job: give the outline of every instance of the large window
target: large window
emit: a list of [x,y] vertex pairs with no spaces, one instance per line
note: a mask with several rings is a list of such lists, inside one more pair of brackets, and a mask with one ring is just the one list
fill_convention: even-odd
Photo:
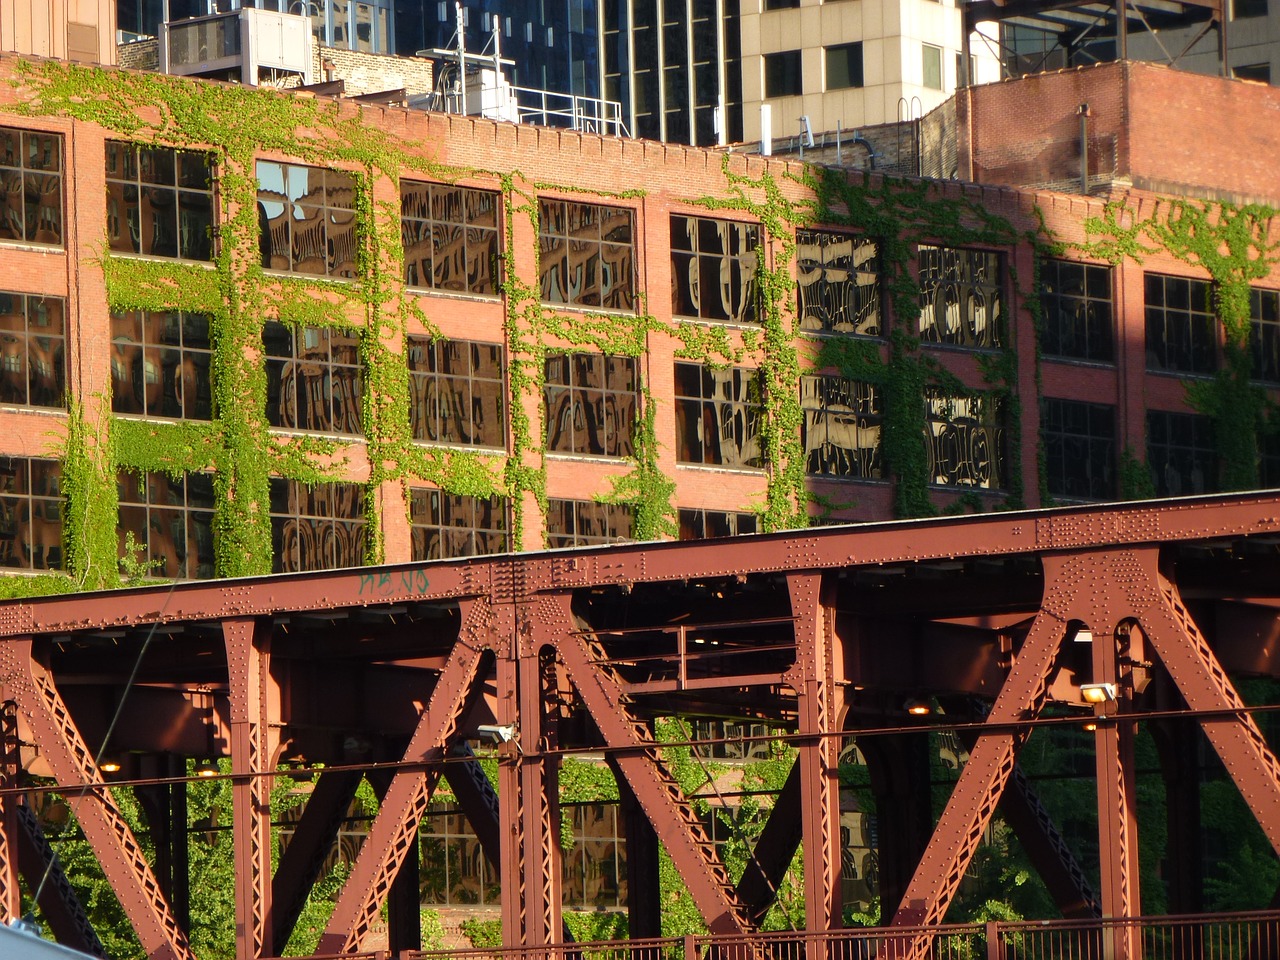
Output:
[[299,481],[270,478],[270,514],[273,544],[273,572],[294,572],[359,566],[364,562],[366,530],[364,487],[351,483],[320,483],[309,487]]
[[1268,432],[1259,437],[1260,477],[1260,487],[1265,488],[1280,488],[1280,433],[1274,432]]
[[404,254],[405,282],[408,286],[490,296],[497,295],[500,280],[499,265],[498,214],[501,196],[496,192],[449,185],[401,180],[401,219]]
[[757,371],[741,368],[717,368],[689,363],[675,363],[675,388],[677,435],[677,460],[682,463],[705,464],[744,468],[761,468],[763,463],[759,434],[763,418],[762,393]]
[[0,567],[34,570],[61,569],[63,564],[62,542],[63,497],[61,490],[61,465],[55,460],[0,457]]
[[114,412],[147,416],[207,420],[211,418],[210,358],[211,352],[209,317],[192,313],[135,311],[111,314],[112,350],[111,354],[112,408]]
[[361,432],[361,401],[363,386],[359,357],[358,334],[348,330],[308,327],[292,328],[272,320],[264,325],[263,339],[267,376],[267,417],[272,426],[330,433],[357,434]]
[[936,389],[926,389],[926,435],[930,482],[941,486],[991,490],[1002,489],[1006,478],[1003,404],[987,394],[953,396]]
[[944,84],[942,72],[942,48],[924,42],[922,46],[922,85],[927,88],[942,91]]
[[876,244],[870,240],[838,233],[814,230],[798,230],[796,238],[797,278],[797,304],[800,329],[805,332],[878,336],[881,332],[881,311],[879,291],[880,259]]
[[634,310],[635,270],[633,215],[631,209],[580,202],[541,198],[539,202],[540,283],[542,300],[550,303],[621,310]]
[[803,419],[801,437],[805,452],[806,472],[814,476],[850,479],[880,478],[882,474],[881,447],[882,402],[879,390],[871,385],[833,376],[803,376],[800,384]]
[[1157,411],[1147,411],[1147,462],[1157,496],[1180,496],[1215,492],[1218,488],[1218,464],[1212,419],[1204,415]]
[[176,479],[163,473],[136,473],[120,470],[117,479],[119,502],[118,555],[130,564],[145,568],[142,572],[148,576],[179,579],[206,579],[215,576],[213,528],[214,504],[213,477],[208,473],[188,473]]
[[548,505],[546,540],[548,548],[558,548],[608,544],[629,540],[632,535],[632,517],[630,508],[622,504],[610,504],[591,501],[550,499]]
[[766,100],[789,96],[798,96],[803,92],[802,71],[802,54],[800,50],[793,50],[764,55],[763,59],[764,77],[764,88]]
[[55,297],[40,297],[0,291],[0,403],[42,406],[65,406],[65,301]]
[[759,532],[759,517],[754,513],[679,508],[678,513],[679,540],[691,540],[717,538],[753,534]]
[[414,440],[500,448],[505,445],[504,353],[502,345],[477,342],[410,337],[408,343],[411,395],[410,418]]
[[62,139],[59,135],[0,127],[0,240],[5,240],[59,246],[63,245],[63,180]]
[[1114,359],[1114,334],[1111,267],[1058,260],[1047,260],[1040,265],[1040,300],[1042,311],[1041,348],[1046,355],[1109,363]]
[[1041,435],[1045,457],[1045,486],[1052,497],[1075,500],[1104,500],[1116,496],[1116,428],[1115,407],[1106,405],[1044,397],[1041,403]]
[[109,246],[112,251],[203,261],[212,260],[213,196],[212,186],[213,172],[211,157],[208,153],[112,141],[106,142],[107,221]]
[[1202,374],[1212,374],[1217,367],[1216,320],[1212,310],[1211,288],[1208,282],[1182,277],[1145,274],[1145,299],[1147,366],[1149,370]]
[[418,561],[495,554],[507,551],[509,547],[506,499],[498,497],[488,499],[464,495],[452,495],[436,489],[410,488],[410,516],[413,560]]
[[553,356],[547,359],[545,366],[545,401],[546,447],[548,451],[599,456],[622,457],[631,455],[634,429],[640,402],[635,358],[583,353]]
[[863,51],[861,41],[825,47],[826,90],[834,90],[848,88],[859,88],[863,86]]
[[1251,292],[1251,318],[1250,345],[1252,358],[1251,375],[1254,379],[1275,383],[1280,381],[1280,290],[1268,290],[1253,288]]
[[993,348],[1001,347],[1002,276],[1000,255],[993,252],[921,245],[918,252],[920,295],[919,333],[923,341],[966,347]]
[[673,283],[673,314],[682,317],[743,323],[756,321],[758,313],[756,286],[757,248],[760,243],[760,229],[758,224],[701,217],[673,215],[671,219],[671,240]]
[[358,241],[355,219],[356,182],[353,176],[342,171],[260,160],[257,167],[261,263],[267,269],[350,279],[357,275],[356,264]]
[[[298,0],[288,0],[287,12],[304,13],[310,18],[313,36],[319,45],[372,53],[393,54],[392,7],[391,0],[309,0],[304,4]],[[272,9],[273,0],[267,0],[268,9]],[[281,10],[286,7],[282,1]]]

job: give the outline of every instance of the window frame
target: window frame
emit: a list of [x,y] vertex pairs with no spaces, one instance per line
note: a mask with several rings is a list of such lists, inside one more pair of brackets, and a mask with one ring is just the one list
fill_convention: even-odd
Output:
[[[674,394],[676,434],[675,447],[676,462],[683,466],[699,466],[719,469],[761,472],[765,467],[764,453],[760,441],[765,412],[763,400],[763,381],[759,370],[739,367],[718,369],[694,362],[675,361]],[[709,415],[713,424],[720,424],[720,439],[725,437],[724,423],[734,423],[736,459],[725,462],[722,445],[709,443],[704,435]],[[682,391],[686,381],[694,375],[697,370],[699,393],[696,397]],[[726,385],[715,378],[727,376],[732,395],[721,395],[721,387]],[[686,450],[698,452],[700,459],[686,458]],[[697,438],[693,436],[694,421],[690,411],[696,412]],[[710,459],[712,448],[719,453],[719,459]],[[758,394],[754,400],[748,395],[754,390]],[[686,368],[683,381],[680,368]]]
[[[594,203],[585,200],[539,196],[538,240],[540,255],[539,295],[541,302],[555,307],[634,312],[637,303],[636,234],[636,211],[631,207]],[[581,215],[588,212],[592,216],[587,220]],[[583,281],[575,286],[574,278]]]
[[[943,47],[922,41],[922,61],[921,86],[926,89],[935,90],[940,92],[945,90]],[[936,85],[930,82],[930,56],[931,52],[936,57],[937,65],[937,81]]]
[[[67,409],[67,306],[65,298],[0,290],[0,305],[7,298],[17,299],[20,303],[22,330],[0,328],[0,405]],[[36,333],[32,325],[33,313],[42,310],[48,315],[48,304],[57,304],[60,333]],[[42,361],[32,362],[32,355],[42,358],[47,357],[50,370],[45,378],[52,378],[54,385],[37,388],[36,382]],[[17,380],[8,376],[10,372],[21,373],[22,399],[10,395],[6,387]],[[46,397],[51,389],[55,395],[52,399],[32,400],[33,396]],[[5,317],[17,317],[18,310],[0,314]],[[20,343],[20,353],[13,347]]]
[[[1214,294],[1211,282],[1197,278],[1148,272],[1143,274],[1144,324],[1147,372],[1183,376],[1212,376],[1220,367],[1218,321],[1213,309]],[[1169,329],[1171,323],[1184,322],[1187,339],[1181,346],[1192,362],[1190,366],[1179,365],[1177,357],[1171,358]],[[1171,295],[1182,296],[1177,291],[1184,286],[1186,291],[1186,308],[1169,303]],[[1152,303],[1153,282],[1160,283],[1160,303]],[[1196,307],[1202,297],[1203,308]]]
[[[493,298],[500,297],[502,281],[502,254],[500,225],[501,195],[499,191],[432,182],[402,179],[400,185],[402,242],[404,253],[404,283],[408,289]],[[461,282],[436,277],[442,265],[456,264],[460,261],[464,268]],[[414,252],[425,245],[426,258],[420,260]],[[441,257],[441,249],[454,248],[454,255]],[[439,241],[453,234],[444,245]],[[461,243],[461,258],[455,253]],[[422,263],[429,265],[427,269],[419,270]]]
[[[212,385],[213,325],[211,317],[197,312],[136,310],[132,311],[112,311],[109,318],[112,326],[111,360],[112,412],[118,415],[148,418],[212,421]],[[179,341],[176,345],[161,339],[147,339],[153,320],[166,317],[161,322],[167,334],[171,321],[167,318],[176,318]],[[203,317],[205,328],[204,346],[187,346],[187,318]],[[143,388],[141,408],[127,406],[118,384],[133,384],[132,396],[137,399],[139,383]],[[158,399],[151,401],[149,370],[156,365],[160,371]],[[122,325],[131,320],[135,324],[134,333],[141,331],[141,340],[124,339],[119,334]],[[187,401],[187,369],[195,371],[196,390],[194,399]],[[175,412],[150,408],[151,403],[161,404],[175,399],[179,407]],[[130,372],[140,367],[142,376],[125,377],[121,375],[127,363]],[[204,392],[200,392],[198,372],[204,370]],[[165,363],[165,358],[176,354],[176,364]],[[158,366],[152,358],[159,358]]]
[[[211,263],[216,255],[215,242],[218,227],[217,164],[213,152],[109,139],[105,143],[104,169],[107,195],[107,245],[113,255],[154,257],[199,263]],[[167,226],[172,232],[172,253],[158,247],[159,221],[157,211],[164,209],[160,199],[169,196],[173,211]],[[197,186],[191,178],[202,172],[198,161],[203,161],[204,186]],[[148,201],[151,205],[151,231],[145,229],[145,211]],[[162,159],[173,175],[161,172],[156,164]],[[199,217],[202,207],[207,211],[206,223],[200,225]],[[184,226],[184,213],[196,218],[194,223]],[[195,164],[196,170],[186,169],[188,163]]]
[[[677,509],[677,539],[681,541],[711,539],[749,535],[760,532],[759,516],[753,512],[735,511],[725,511],[702,508],[686,508],[682,507]],[[723,520],[723,526],[727,532],[707,532],[712,516]],[[685,535],[692,532],[695,524],[703,531],[700,535]],[[752,529],[741,529],[742,524],[748,524]]]
[[[885,479],[882,436],[884,411],[883,396],[878,386],[830,374],[801,375],[799,387],[802,416],[801,442],[804,453],[806,476],[822,480],[839,481],[876,481]],[[859,443],[865,435],[874,435],[874,441],[870,447],[860,444],[848,455],[851,448],[836,446],[830,456],[823,457],[822,452],[842,418],[846,426],[849,419],[853,419],[853,435]],[[858,465],[857,472],[836,472],[822,467],[830,462],[831,456],[843,460],[849,466]],[[842,397],[854,401],[845,405],[849,412],[840,413],[832,409],[832,397]],[[820,449],[811,449],[811,440],[821,425],[824,437]]]
[[[357,329],[298,326],[270,319],[263,324],[263,358],[267,374],[267,420],[272,427],[287,430],[346,436],[364,436],[362,401],[364,388],[363,367],[360,359],[359,342],[361,334]],[[302,387],[296,376],[307,366],[318,367],[322,385],[327,383],[327,389],[315,391],[323,403],[326,422],[317,427],[299,425]],[[342,401],[343,424],[355,423],[355,429],[336,428],[333,380],[334,372],[352,371],[350,395]],[[283,422],[279,411],[288,398],[285,394],[285,384],[292,367],[294,373],[293,422]],[[292,352],[289,356],[273,352],[270,340],[278,329],[289,335]],[[324,358],[299,351],[299,337],[309,337],[314,334],[317,340],[317,351],[321,341],[324,345]],[[352,342],[342,346],[354,358],[349,361],[333,361],[334,338],[345,334]],[[320,405],[307,404],[307,410],[319,409]]]
[[[364,486],[358,483],[338,481],[318,483],[311,486],[289,478],[272,476],[270,480],[269,517],[272,542],[272,573],[320,571],[364,566],[368,528]],[[294,542],[298,549],[294,551],[296,566],[287,566],[284,549],[291,522],[301,531],[305,522],[309,522],[313,531],[332,533],[320,545],[324,551],[331,543],[335,550],[331,561],[318,566],[307,566],[302,563],[302,537],[300,533]],[[357,562],[339,567],[337,549],[340,532],[345,539],[353,556],[358,556]],[[349,497],[359,508],[355,516],[340,516],[331,507]],[[313,512],[304,512],[300,507],[310,503],[321,504],[329,510],[317,509]],[[297,503],[298,509],[281,510],[278,505],[283,501],[287,507]]]
[[[823,229],[797,229],[796,234],[796,310],[798,331],[810,335],[860,336],[879,338],[883,336],[883,309],[881,291],[883,271],[879,245],[873,238]],[[849,252],[828,252],[847,245]],[[813,293],[806,294],[807,287],[814,287]],[[869,263],[872,270],[861,269]]]
[[[1114,500],[1118,494],[1117,419],[1115,406],[1065,398],[1042,397],[1040,405],[1040,438],[1044,454],[1044,489],[1055,499],[1077,502]],[[1072,464],[1084,465],[1082,475],[1077,478],[1069,475]],[[1068,419],[1072,414],[1076,418],[1072,423]],[[1078,487],[1083,480],[1083,491]]]
[[[1146,419],[1146,459],[1156,497],[1185,496],[1216,492],[1219,488],[1219,459],[1212,417],[1201,414],[1153,409],[1148,409]],[[1179,427],[1188,429],[1192,435],[1190,444],[1167,439],[1158,442],[1155,438],[1158,433],[1167,436]],[[1190,473],[1184,473],[1178,465],[1173,466],[1175,473],[1171,475],[1168,470],[1175,455],[1179,455],[1190,467]],[[1180,486],[1183,480],[1189,480],[1192,490],[1172,490],[1169,481],[1175,476]],[[1205,486],[1199,490],[1194,489],[1195,480],[1194,471],[1201,468]]]
[[[1008,478],[1007,431],[1007,411],[1005,402],[991,393],[973,391],[958,395],[949,394],[939,387],[925,387],[923,400],[925,407],[925,436],[929,486],[941,489],[997,493],[1005,491]],[[974,461],[972,454],[980,442],[991,452],[985,478],[981,475],[984,468],[983,461]],[[956,417],[955,405],[963,405],[966,413]],[[966,452],[965,456],[949,456],[949,449],[958,453]]]
[[1268,384],[1280,383],[1280,289],[1250,287],[1250,334],[1249,339],[1251,380]]
[[[25,557],[18,558],[15,551],[6,560],[0,552],[0,568],[30,571],[61,570],[65,560],[62,543],[64,532],[65,497],[62,492],[62,464],[54,459],[0,456],[0,543],[11,539],[16,552],[24,525],[28,533]],[[48,537],[40,538],[35,537],[37,517],[44,523],[57,522],[56,546]],[[38,564],[30,546],[39,539],[43,539]],[[41,467],[40,483],[44,492],[36,492],[35,468]],[[51,559],[56,548],[57,560]],[[14,564],[13,558],[22,561]],[[12,524],[12,533],[7,529]]]
[[[640,369],[636,357],[586,352],[556,352],[547,356],[544,365],[543,411],[545,448],[547,453],[589,457],[623,458],[633,456],[636,425],[641,415]],[[629,379],[630,386],[618,387],[614,378],[619,364],[623,367],[623,376]],[[553,379],[556,368],[562,368],[567,375],[566,379]],[[589,374],[593,380],[584,383],[583,374]],[[561,438],[567,436],[569,447],[565,447]],[[561,401],[565,396],[569,400],[566,408]],[[583,422],[579,428],[579,413]]]
[[[824,90],[831,91],[853,89],[861,89],[865,87],[865,61],[862,41],[853,41],[845,43],[823,46],[824,78]],[[845,54],[844,72],[848,82],[833,83],[832,62],[832,52]],[[852,61],[848,55],[855,50],[857,54],[856,61],[856,82],[851,67]]]
[[[1003,349],[1005,338],[1005,254],[1001,251],[969,247],[954,247],[920,243],[917,248],[916,265],[919,288],[920,313],[917,324],[917,334],[922,344],[984,350]],[[975,304],[980,301],[986,309],[986,322],[979,325]],[[956,288],[956,303],[937,299],[950,288]],[[937,253],[937,265],[926,264],[933,252]],[[984,279],[985,274],[994,268],[995,280]],[[956,306],[956,317],[951,316],[951,306]]]
[[[5,125],[0,127],[0,187],[4,187],[0,201],[0,224],[11,224],[12,218],[3,199],[17,192],[17,203],[10,209],[15,213],[21,211],[21,228],[13,235],[6,235],[11,230],[0,226],[0,243],[66,249],[65,144],[63,134]],[[57,146],[56,166],[51,167],[33,163],[33,157],[43,152],[38,145],[42,140]],[[17,137],[16,157],[10,150],[7,138],[12,135]],[[55,192],[56,186],[56,206],[41,202]],[[41,234],[56,230],[56,239],[41,239]],[[29,137],[37,142],[32,148],[28,146]]]
[[[763,229],[758,222],[703,216],[696,214],[672,213],[670,217],[673,316],[700,322],[754,325],[759,323],[759,266],[764,243]],[[722,291],[719,303],[715,305],[703,292],[705,286]],[[729,301],[725,303],[722,280],[727,268],[729,276]],[[713,236],[719,241],[719,250],[705,249]],[[680,282],[682,277],[688,280],[687,285]]]
[[[409,369],[410,434],[414,441],[431,444],[457,445],[481,449],[505,450],[507,442],[506,419],[506,350],[504,344],[465,340],[441,340],[431,337],[411,335],[406,338],[406,359]],[[479,384],[487,384],[498,407],[492,413],[491,423],[496,425],[497,435],[493,436],[488,421],[475,429],[474,415],[487,409],[486,392]],[[466,414],[465,419],[455,418],[457,428],[470,427],[472,439],[444,435],[447,431],[439,426],[446,421],[446,410]],[[465,351],[466,372],[454,372],[448,367],[458,359],[444,353],[455,349]],[[484,351],[496,352],[496,376],[482,375],[489,366],[482,359]],[[437,423],[435,438],[426,427],[433,420]]]
[[[632,541],[634,537],[634,517],[629,505],[588,500],[549,498],[547,502],[547,519],[545,533],[547,549],[560,549],[611,544]],[[606,524],[606,532],[602,534],[583,533],[584,524],[595,519]],[[570,530],[561,530],[553,525],[553,520],[571,517],[572,521]],[[616,532],[619,528],[616,524],[620,517],[626,517],[627,532],[623,534]],[[583,517],[584,508],[597,512],[599,517]]]
[[[1115,363],[1115,336],[1114,269],[1109,265],[1050,258],[1040,262],[1041,349],[1044,356],[1075,361],[1111,364]],[[1076,278],[1064,279],[1062,275],[1066,269],[1079,269],[1079,292],[1069,292],[1067,288],[1076,282]],[[1105,276],[1106,299],[1097,294],[1098,276]],[[1106,316],[1104,322],[1098,323],[1094,315],[1104,307]],[[1070,345],[1084,342],[1083,349],[1070,349]],[[1052,274],[1052,286],[1046,289],[1046,279]]]
[[803,51],[798,49],[765,53],[762,58],[762,88],[765,100],[773,100],[804,95],[803,75]]
[[[117,554],[126,561],[126,538],[129,533],[135,534],[135,544],[143,549],[145,575],[149,577],[184,580],[211,579],[217,575],[214,533],[215,494],[212,473],[186,472],[176,479],[164,473],[123,468],[117,472],[118,522]],[[160,529],[167,516],[171,524],[178,518],[182,519],[183,541],[180,557],[177,537],[173,539],[174,561],[181,566],[170,566],[166,558],[156,556],[157,545],[151,537],[152,529]],[[193,505],[191,478],[198,478],[207,485],[206,505]],[[180,501],[167,503],[154,500],[157,486],[179,493]],[[129,522],[132,514],[140,514],[141,524]],[[135,498],[130,495],[131,488],[140,491]],[[142,538],[136,537],[139,526],[143,532]],[[201,545],[207,546],[207,553],[202,552]],[[136,558],[128,557],[127,561],[137,562]]]
[[[409,518],[411,542],[411,558],[414,562],[500,554],[511,552],[510,500],[503,497],[482,498],[463,494],[451,494],[437,488],[410,486],[409,491]],[[466,535],[467,547],[462,552],[445,549],[452,542],[445,531]],[[486,504],[498,521],[498,525],[482,526],[477,522]],[[418,509],[423,506],[428,512],[434,499],[438,520],[433,522]],[[436,531],[441,551],[437,554],[430,553],[431,531]],[[469,512],[468,523],[460,523],[458,511],[464,509]],[[491,537],[497,537],[496,549],[481,549],[487,546],[496,546],[490,541]]]
[[[272,274],[293,275],[340,281],[358,279],[357,258],[359,226],[356,213],[360,185],[355,175],[347,170],[259,158],[255,163],[259,225],[259,251],[263,268]],[[297,255],[298,224],[323,224],[323,231],[309,230],[308,256]],[[281,191],[274,195],[263,186],[263,171],[269,168],[278,169]],[[320,174],[319,201],[305,199],[313,196],[317,189],[309,178],[305,183],[306,190],[293,197],[294,189],[301,190],[304,185],[296,182],[298,176],[310,176]],[[302,269],[301,264],[314,265],[317,231],[324,234],[318,246],[323,249],[323,269]],[[334,202],[345,191],[350,191],[349,206]],[[339,259],[338,246],[349,247],[349,259]],[[270,217],[268,204],[281,207],[278,218]],[[350,244],[339,244],[334,237],[341,238],[348,231],[351,238]],[[284,225],[284,231],[272,228],[277,219]],[[277,245],[275,237],[279,233],[286,242]],[[277,257],[285,259],[284,266],[273,262]],[[286,253],[276,253],[278,246]]]

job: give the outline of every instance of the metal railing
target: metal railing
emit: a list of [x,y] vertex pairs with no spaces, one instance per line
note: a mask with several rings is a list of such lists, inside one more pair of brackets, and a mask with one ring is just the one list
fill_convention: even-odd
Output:
[[[400,952],[398,960],[678,960],[1277,960],[1280,956],[1280,911],[1077,921],[1060,920],[941,925],[932,927],[856,928],[823,932],[809,931],[732,936],[696,936],[587,943],[554,944],[535,947],[504,947]],[[376,951],[343,958],[366,957],[372,960],[395,960],[392,954]]]
[[512,87],[517,102],[520,122],[568,128],[579,131],[615,136],[628,136],[620,102],[524,87]]

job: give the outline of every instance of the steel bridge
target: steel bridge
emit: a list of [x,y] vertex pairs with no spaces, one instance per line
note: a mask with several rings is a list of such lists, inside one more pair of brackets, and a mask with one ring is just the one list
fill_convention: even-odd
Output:
[[[44,873],[40,911],[61,943],[101,954],[101,946],[30,805],[38,789],[76,797],[76,817],[151,960],[186,960],[188,919],[201,895],[187,885],[186,771],[189,758],[231,758],[238,958],[279,956],[364,776],[382,799],[318,949],[323,955],[359,952],[387,903],[391,950],[419,946],[416,831],[443,775],[499,875],[505,942],[555,955],[564,948],[557,771],[563,757],[590,750],[614,771],[626,820],[630,936],[659,935],[658,848],[668,853],[713,936],[754,936],[796,851],[802,849],[806,933],[824,937],[841,926],[840,749],[851,736],[866,759],[877,807],[880,880],[886,927],[902,931],[896,956],[926,955],[928,938],[906,934],[941,925],[996,809],[1017,834],[1066,919],[1120,924],[1140,914],[1134,740],[1139,720],[1155,734],[1167,789],[1170,912],[1193,915],[1204,904],[1196,744],[1207,739],[1274,848],[1280,851],[1280,765],[1234,682],[1280,672],[1280,496],[1275,492],[804,530],[723,540],[636,544],[31,599],[0,606],[0,694],[4,743],[0,803],[0,914],[17,916],[22,877],[33,890]],[[663,761],[655,718],[722,718],[769,724],[796,747],[796,759],[742,876],[730,879],[698,815]],[[1092,730],[1100,869],[1088,876],[1019,767],[1019,750],[1039,725]],[[269,790],[284,758],[324,770],[274,871]],[[940,818],[930,808],[929,770],[918,730],[946,724],[969,752]],[[123,758],[146,814],[153,857],[130,828],[102,774],[103,750]],[[483,734],[500,743],[496,792],[467,744]],[[907,713],[908,700],[925,702],[930,715]]]

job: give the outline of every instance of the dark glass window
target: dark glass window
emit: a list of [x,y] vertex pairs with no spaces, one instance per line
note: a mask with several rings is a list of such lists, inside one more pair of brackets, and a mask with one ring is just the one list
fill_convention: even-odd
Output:
[[607,544],[629,540],[632,535],[632,518],[630,508],[626,505],[601,503],[593,501],[550,499],[548,505],[546,542],[548,549]]
[[548,451],[612,457],[630,457],[639,401],[637,369],[635,358],[582,353],[551,356],[545,363],[545,401],[546,445]]
[[1116,496],[1116,419],[1114,406],[1059,399],[1044,398],[1041,403],[1041,434],[1045,455],[1045,480],[1048,493],[1053,497],[1074,500],[1107,500]]
[[858,479],[880,478],[882,474],[881,449],[881,429],[883,410],[880,391],[871,385],[833,376],[803,376],[800,384],[803,419],[801,436],[805,451],[806,471],[809,475],[835,478]]
[[204,261],[213,259],[213,164],[209,153],[112,141],[106,141],[106,162],[108,244],[112,251]]
[[438,340],[422,337],[408,337],[411,397],[410,417],[413,436],[415,440],[501,448],[505,445],[504,353],[502,345],[467,341]]
[[176,479],[163,473],[137,473],[121,470],[117,478],[119,505],[118,548],[120,558],[145,566],[145,575],[172,579],[206,579],[215,576],[214,541],[213,537],[214,493],[212,475],[203,473],[187,473]]
[[267,376],[267,417],[272,426],[332,433],[357,434],[361,432],[361,404],[363,381],[359,359],[358,333],[348,330],[307,327],[293,328],[271,320],[265,324],[263,337]]
[[401,219],[406,285],[490,296],[497,295],[500,282],[498,220],[500,196],[497,192],[440,184],[401,180]]
[[355,219],[356,181],[351,174],[342,171],[260,160],[256,164],[258,184],[258,204],[261,262],[267,269],[350,279],[358,274],[356,264],[358,241]]
[[135,311],[111,314],[112,334],[111,370],[112,380],[112,408],[114,412],[147,416],[207,420],[212,417],[210,369],[211,348],[209,319],[205,314]]
[[61,569],[63,564],[62,545],[63,496],[61,492],[61,465],[55,460],[0,457],[0,567],[34,570]]
[[832,232],[813,230],[798,230],[796,236],[797,286],[797,304],[800,329],[805,332],[879,336],[881,332],[881,311],[879,291],[880,259],[877,245],[871,240]]
[[1268,9],[1268,0],[1231,0],[1230,8],[1232,19],[1251,17],[1263,17],[1267,15]]
[[1280,488],[1280,432],[1270,432],[1259,437],[1260,472],[1260,484],[1262,488]]
[[758,372],[742,368],[717,368],[689,363],[675,363],[675,388],[677,435],[677,460],[682,463],[707,464],[745,468],[763,468],[759,431],[763,420],[762,394]]
[[848,88],[859,88],[863,86],[863,51],[861,42],[856,42],[825,47],[826,79],[826,90],[834,90]]
[[1217,492],[1218,487],[1218,461],[1212,419],[1204,415],[1157,411],[1147,411],[1147,462],[1157,496],[1178,496]]
[[734,512],[681,508],[678,512],[679,540],[695,540],[753,534],[759,531],[758,517],[755,513]]
[[993,252],[921,245],[918,252],[920,303],[919,334],[927,342],[977,348],[994,348],[1002,346],[1002,276],[1000,255]]
[[926,415],[926,438],[931,483],[943,486],[993,490],[1002,489],[1006,480],[1006,461],[1003,404],[989,395],[952,396],[931,387],[925,391]]
[[0,126],[0,239],[58,246],[63,244],[63,181],[62,136]]
[[758,316],[756,281],[760,229],[758,224],[701,217],[672,215],[671,220],[671,239],[673,282],[673,314],[683,317],[744,323],[756,321]]
[[550,303],[624,310],[634,310],[635,268],[633,213],[630,209],[580,202],[541,198],[539,202],[540,284],[542,300]]
[[1251,293],[1251,317],[1250,344],[1252,360],[1251,375],[1254,379],[1270,382],[1280,382],[1280,291],[1252,288]]
[[270,478],[270,511],[273,545],[273,572],[293,572],[358,566],[364,563],[366,534],[365,507],[365,490],[361,485],[350,483],[320,483],[309,487],[299,481]]
[[495,554],[509,551],[507,501],[499,496],[487,499],[463,495],[452,495],[435,489],[411,488],[410,493],[410,515],[412,546],[412,559],[416,561]]
[[764,89],[766,98],[771,99],[789,96],[797,96],[802,95],[801,50],[794,50],[764,55]]
[[1207,374],[1213,373],[1217,367],[1217,336],[1210,284],[1204,281],[1181,277],[1145,274],[1145,300],[1147,368],[1154,371]]
[[1109,363],[1115,358],[1111,267],[1048,259],[1040,267],[1040,300],[1042,311],[1041,348],[1046,355]]
[[799,8],[800,4],[800,0],[764,0],[764,10],[773,10],[795,8]]
[[65,301],[55,297],[43,297],[0,291],[0,403],[58,407],[65,406]]

